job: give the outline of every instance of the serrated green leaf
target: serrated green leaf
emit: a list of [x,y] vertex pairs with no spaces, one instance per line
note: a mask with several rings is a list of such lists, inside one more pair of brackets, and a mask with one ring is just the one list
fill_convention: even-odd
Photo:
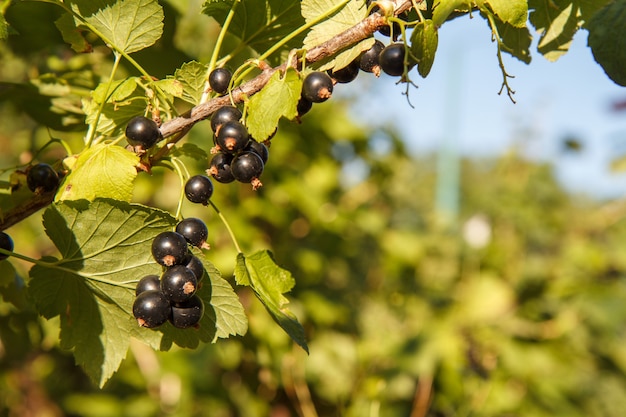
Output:
[[[261,54],[269,49],[288,35],[304,24],[300,9],[300,1],[296,0],[239,0],[237,4],[234,16],[228,28],[228,33],[237,37],[246,45]],[[203,13],[213,17],[222,26],[235,0],[207,0],[203,6]],[[301,47],[303,35],[299,35],[288,41],[284,46],[283,50]],[[280,51],[276,51],[269,61],[275,63],[280,56]]]
[[425,20],[416,25],[411,36],[411,51],[415,59],[417,59],[417,65],[419,74],[425,78],[431,70],[438,45],[438,31],[436,26],[432,20]]
[[[323,19],[312,27],[304,40],[303,45],[304,49],[310,49],[330,39],[357,24],[367,16],[367,8],[364,2],[358,1],[349,1],[341,9],[327,18]],[[348,65],[364,51],[369,49],[375,41],[372,37],[361,41],[349,48],[336,54],[331,60],[324,62],[317,67],[321,70],[332,69],[338,70]],[[308,24],[315,21],[337,7],[338,2],[334,0],[304,0],[302,3],[302,14]]]
[[7,39],[8,35],[8,24],[3,14],[0,14],[0,40],[4,40]]
[[169,95],[174,96],[172,97],[182,98],[183,94],[183,86],[181,82],[175,79],[169,78],[168,79],[158,80],[153,83],[154,86],[158,88],[162,91]]
[[91,46],[82,34],[82,33],[77,27],[73,16],[68,13],[64,13],[60,18],[55,21],[55,25],[60,31],[64,41],[68,43],[73,50],[79,53],[88,52],[91,50]]
[[609,78],[619,85],[626,87],[626,0],[617,0],[610,3],[605,7],[596,13],[590,21],[588,26],[589,32],[588,43],[592,51],[594,58],[602,67]]
[[165,350],[175,344],[185,347],[195,347],[201,342],[212,342],[215,338],[246,333],[247,323],[243,308],[232,288],[221,276],[215,267],[198,252],[207,272],[197,293],[205,303],[205,314],[197,329],[176,329],[168,323],[154,330],[139,327],[132,314],[134,287],[138,279],[147,274],[161,274],[161,267],[151,258],[151,243],[156,235],[173,227],[177,221],[168,213],[144,206],[105,199],[90,203],[85,200],[55,203],[44,212],[43,221],[46,232],[61,254],[61,259],[46,257],[31,269],[28,290],[40,314],[47,318],[60,316],[61,330],[61,347],[73,350],[76,361],[96,383],[102,387],[118,368],[128,349],[130,337],[134,337],[155,348]]
[[137,88],[137,77],[131,77],[126,79],[113,81],[110,83],[101,83],[94,89],[91,95],[94,100],[98,103],[108,102],[113,103],[129,98]]
[[294,119],[297,115],[297,103],[301,95],[302,81],[297,71],[292,68],[288,68],[283,76],[280,71],[276,71],[265,86],[256,94],[250,98],[246,123],[249,132],[252,137],[258,141],[263,141],[272,135],[278,126],[279,119],[283,116],[289,119]]
[[441,26],[453,13],[457,13],[459,12],[463,13],[468,12],[472,10],[473,6],[472,2],[469,0],[435,0],[433,6],[433,11],[432,20],[437,26]]
[[82,105],[83,112],[86,114],[85,123],[92,125],[97,121],[97,132],[103,135],[110,136],[121,134],[128,121],[133,117],[144,113],[146,108],[147,102],[145,95],[137,88],[126,100],[105,103],[101,110],[101,104],[95,100],[83,100]]
[[510,25],[499,20],[495,20],[496,27],[500,36],[502,51],[508,53],[528,65],[531,61],[530,46],[532,41],[532,37],[527,27],[518,28]]
[[[89,28],[94,30],[102,36],[104,40],[117,50],[127,53],[132,53],[153,45],[162,36],[164,13],[157,0],[71,0],[71,9],[84,19]],[[78,26],[86,24],[79,19],[75,19]]]
[[56,197],[56,201],[85,199],[91,201],[97,198],[110,198],[123,201],[129,201],[132,197],[133,183],[137,173],[136,167],[139,162],[139,158],[136,154],[116,145],[104,144],[98,144],[86,150],[79,155],[71,171],[64,179],[61,185],[60,190]]
[[180,146],[176,146],[172,152],[174,156],[184,156],[198,160],[206,160],[208,157],[207,151],[194,144],[186,142]]
[[192,61],[183,64],[180,69],[177,69],[174,74],[174,78],[180,82],[183,88],[182,99],[194,105],[199,103],[204,92],[207,74],[207,66],[196,61]]
[[293,313],[286,306],[288,300],[283,294],[290,291],[296,283],[290,272],[278,266],[269,251],[260,251],[248,256],[239,253],[237,257],[237,264],[235,270],[235,277],[238,284],[250,286],[257,297],[265,307],[272,317],[294,341],[308,353],[308,348],[304,334],[304,330]]

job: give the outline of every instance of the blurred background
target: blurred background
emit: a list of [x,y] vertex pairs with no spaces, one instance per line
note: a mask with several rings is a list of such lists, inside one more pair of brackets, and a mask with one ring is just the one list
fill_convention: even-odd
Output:
[[[215,202],[228,219],[245,251],[271,248],[278,263],[297,278],[290,306],[306,329],[310,356],[292,343],[247,288],[236,288],[250,319],[249,334],[192,350],[178,349],[161,353],[135,343],[119,371],[101,391],[74,364],[72,355],[58,347],[58,322],[41,320],[30,307],[24,291],[30,265],[11,260],[20,278],[15,282],[4,261],[0,267],[0,416],[195,416],[228,417],[344,416],[365,417],[568,416],[621,417],[626,407],[626,221],[626,179],[618,170],[626,145],[626,115],[621,111],[626,93],[607,78],[586,47],[585,31],[578,34],[569,53],[553,64],[536,53],[530,66],[505,57],[516,104],[498,93],[502,79],[488,26],[480,17],[455,19],[441,29],[438,56],[427,80],[410,73],[418,88],[409,87],[410,105],[394,78],[362,73],[354,83],[337,86],[332,100],[314,107],[299,123],[284,121],[273,140],[260,191],[241,184],[215,184]],[[22,83],[41,74],[105,70],[110,57],[100,48],[86,57],[73,57],[53,30],[44,25],[29,29],[25,22],[20,36],[0,44],[0,82]],[[166,34],[158,46],[137,56],[157,77],[169,74],[188,57],[207,63],[218,27],[199,12],[201,1],[165,1]],[[0,94],[2,181],[53,135],[80,148],[81,133],[44,130],[27,111],[29,103],[17,103]],[[177,177],[163,170],[138,176],[134,200],[173,211],[181,189]],[[210,231],[208,256],[227,278],[232,276],[236,252],[221,222],[208,210],[185,204],[183,214],[205,219]],[[55,251],[42,232],[39,214],[9,229],[19,252],[36,258]],[[212,134],[208,124],[199,123],[186,139],[208,151]],[[63,148],[52,145],[38,157],[52,161],[64,156]],[[208,161],[184,160],[192,171],[203,172]],[[38,3],[36,11],[54,17],[54,7]]]

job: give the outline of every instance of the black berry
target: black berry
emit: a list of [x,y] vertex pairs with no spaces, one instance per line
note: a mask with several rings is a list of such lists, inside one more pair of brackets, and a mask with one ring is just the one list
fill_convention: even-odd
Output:
[[177,265],[167,269],[161,276],[161,290],[167,299],[174,303],[183,302],[191,298],[195,294],[198,283],[197,278],[191,270],[185,266],[181,265]]
[[307,100],[313,103],[318,103],[326,101],[327,99],[331,97],[333,90],[333,82],[329,75],[324,72],[316,71],[308,74],[303,81],[302,92],[302,96]]
[[360,59],[359,65],[361,70],[365,72],[373,73],[377,76],[379,76],[381,71],[379,63],[379,56],[381,52],[385,46],[380,40],[376,40],[374,44],[370,49],[366,51],[361,54]]
[[297,109],[298,117],[300,117],[303,115],[307,113],[312,109],[313,103],[301,96],[297,104]]
[[[14,244],[12,239],[8,234],[4,232],[0,232],[0,248],[12,252],[14,248]],[[4,254],[0,254],[0,260],[4,260],[8,258],[9,255]]]
[[229,85],[232,77],[232,74],[230,70],[226,68],[216,68],[210,73],[209,78],[209,84],[212,90],[219,94],[225,94],[228,90]]
[[230,165],[233,159],[233,155],[220,152],[213,156],[210,162],[207,172],[209,174],[217,181],[221,183],[229,183],[234,181],[235,179],[232,173]]
[[49,165],[44,163],[40,163],[30,167],[27,173],[27,185],[30,190],[34,192],[50,192],[57,189],[59,182],[59,178],[57,172]]
[[349,64],[347,66],[336,71],[332,71],[328,74],[337,82],[340,83],[348,83],[353,81],[358,76],[360,68],[360,60],[356,59]]
[[204,306],[203,302],[199,296],[195,295],[186,301],[181,303],[175,303],[171,308],[171,316],[170,321],[173,326],[179,328],[186,328],[194,326],[198,324],[202,317],[204,312]]
[[382,70],[387,74],[393,76],[399,76],[403,75],[404,71],[405,45],[402,43],[394,43],[385,47],[381,52],[379,58],[379,63]]
[[269,157],[269,151],[267,147],[264,143],[255,140],[251,140],[245,150],[246,151],[251,151],[255,153],[260,156],[262,161],[265,166]]
[[263,162],[260,156],[253,152],[244,152],[234,158],[231,166],[232,172],[236,180],[243,183],[251,183],[255,189],[261,185],[258,179],[262,173],[264,168]]
[[141,116],[136,116],[128,122],[125,133],[128,143],[134,147],[146,150],[154,146],[163,137],[158,126],[154,120]]
[[185,266],[193,272],[196,277],[196,278],[199,283],[202,279],[204,275],[204,270],[205,272],[204,266],[199,258],[195,256],[190,256],[189,260]]
[[133,304],[133,314],[140,326],[148,328],[155,328],[165,323],[171,317],[171,306],[170,302],[160,290],[151,290],[143,292],[137,296]]
[[160,290],[160,283],[158,275],[146,275],[139,280],[136,286],[135,294],[138,295],[146,291]]
[[169,267],[169,266],[182,264],[186,259],[188,255],[188,248],[186,238],[178,233],[170,231],[165,231],[156,236],[152,243],[152,247],[151,248],[154,259],[161,265]]
[[234,154],[238,153],[246,147],[250,139],[248,132],[244,125],[237,121],[230,121],[225,123],[224,123],[218,131],[216,138],[216,143],[223,152]]
[[187,242],[193,246],[199,247],[203,247],[205,243],[208,236],[208,230],[206,224],[200,219],[191,217],[183,220],[178,223],[176,227],[176,232],[180,234],[185,238]]
[[213,185],[209,177],[202,175],[195,175],[188,180],[185,186],[185,194],[187,199],[191,202],[201,204],[207,204],[212,195],[213,191]]
[[232,106],[223,106],[214,112],[210,120],[211,128],[216,134],[220,126],[227,122],[232,121],[238,121],[241,119],[242,115],[241,111],[237,108]]

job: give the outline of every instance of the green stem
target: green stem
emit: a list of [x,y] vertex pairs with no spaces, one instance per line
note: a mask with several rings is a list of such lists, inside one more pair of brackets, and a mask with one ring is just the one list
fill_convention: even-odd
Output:
[[[324,13],[293,31],[285,37],[279,42],[275,44],[255,60],[257,61],[262,61],[266,59],[275,52],[281,48],[292,39],[319,23],[340,10],[352,0],[343,0]],[[245,71],[238,77],[238,81],[246,77],[254,68],[250,68]]]
[[186,180],[189,176],[189,172],[183,163],[177,158],[171,155],[170,159],[175,170],[178,175],[181,185],[181,190],[175,216],[176,220],[181,220],[182,205],[185,197],[185,191],[184,191]]
[[[90,125],[87,134],[86,141],[86,147],[89,148],[93,143],[97,130],[97,126],[107,100],[107,98],[100,103],[94,123]],[[103,96],[108,98],[109,94],[115,74],[119,66],[121,59],[121,55],[117,53],[114,53],[115,58],[114,62],[107,84],[106,88],[106,92]]]
[[243,253],[243,252],[235,236],[233,231],[228,222],[222,213],[216,205],[210,200],[208,202],[210,206],[211,206],[218,216],[226,228],[233,243],[238,253]]

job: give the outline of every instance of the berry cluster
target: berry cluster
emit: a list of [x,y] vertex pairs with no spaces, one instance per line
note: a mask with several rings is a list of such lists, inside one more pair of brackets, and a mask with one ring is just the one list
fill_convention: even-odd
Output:
[[214,147],[211,152],[215,155],[211,159],[207,173],[220,183],[229,183],[236,180],[243,183],[250,183],[254,189],[258,189],[262,184],[259,178],[263,171],[268,158],[269,152],[266,145],[251,138],[246,128],[241,122],[242,112],[234,106],[224,106],[213,113],[210,123],[214,134]]
[[189,250],[189,245],[201,248],[207,248],[208,229],[202,220],[195,218],[187,218],[178,223],[175,231],[169,231],[163,232],[156,236],[152,243],[151,251],[154,260],[165,268],[160,277],[156,275],[146,275],[138,281],[135,292],[136,296],[133,306],[133,314],[141,327],[154,328],[160,326],[169,320],[172,325],[178,328],[185,328],[196,326],[204,314],[204,304],[196,292],[204,274],[204,267],[199,258],[191,254]]

